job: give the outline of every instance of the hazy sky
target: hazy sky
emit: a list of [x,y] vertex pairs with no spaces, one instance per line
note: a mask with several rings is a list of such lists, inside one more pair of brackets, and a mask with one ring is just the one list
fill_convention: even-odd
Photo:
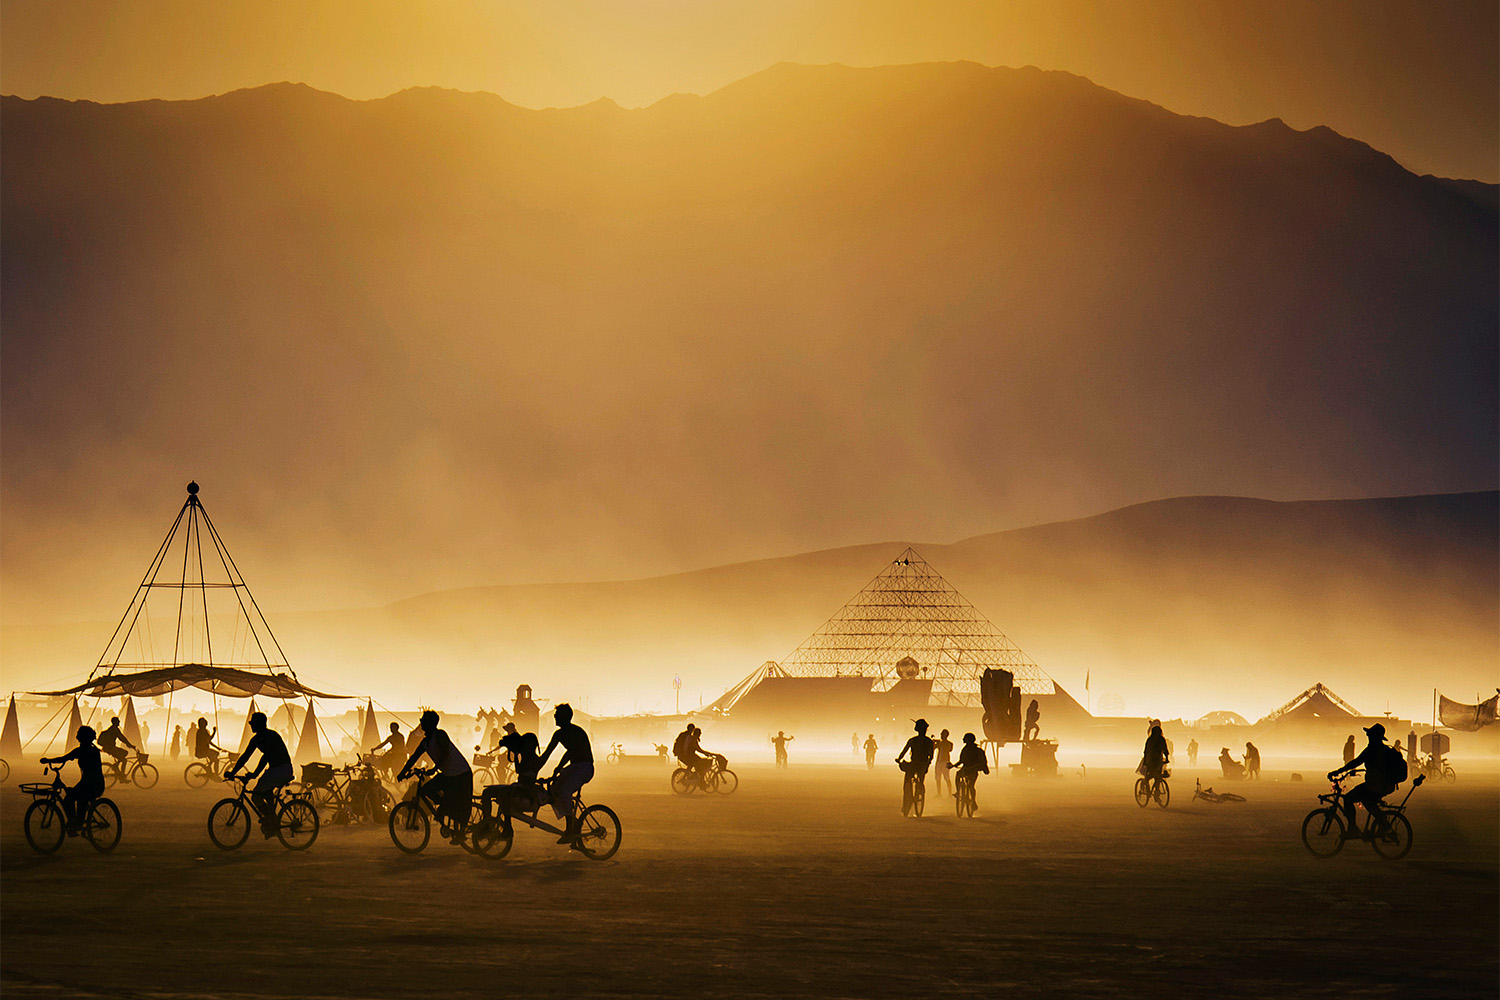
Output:
[[706,93],[779,61],[872,65],[966,58],[980,63],[1065,69],[1177,111],[1242,124],[1278,116],[1300,129],[1323,123],[1390,153],[1416,172],[1496,181],[1500,78],[1497,74],[1497,8],[1493,2],[1183,2],[1179,0],[992,2],[881,0],[585,0],[398,2],[390,0],[219,0],[155,0],[125,4],[98,0],[6,0],[0,20],[0,88],[5,94],[98,100],[186,99],[287,79],[356,98],[374,98],[420,84],[492,92],[526,107],[578,105],[606,96],[627,107],[648,104],[674,92]]

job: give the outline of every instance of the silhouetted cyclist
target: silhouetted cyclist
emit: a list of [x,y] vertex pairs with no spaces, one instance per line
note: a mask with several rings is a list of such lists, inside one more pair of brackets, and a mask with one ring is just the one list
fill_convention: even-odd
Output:
[[567,823],[565,831],[556,842],[576,846],[579,832],[576,815],[576,797],[581,788],[594,777],[594,760],[589,737],[583,729],[572,722],[573,711],[568,703],[559,703],[554,709],[556,729],[540,759],[539,767],[545,764],[559,744],[565,750],[554,772],[550,792],[552,808],[558,817],[566,817]]
[[949,772],[952,767],[951,754],[955,746],[949,738],[949,729],[942,729],[939,739],[935,741],[935,761],[934,766],[935,788],[936,793],[941,795],[946,785],[950,794],[952,793],[952,786]]
[[1151,727],[1150,733],[1145,742],[1142,759],[1137,772],[1146,778],[1151,779],[1163,777],[1165,766],[1170,762],[1170,753],[1167,743],[1159,724]]
[[696,742],[693,725],[689,722],[674,740],[672,747],[673,754],[679,762],[689,769],[697,773],[700,769],[701,760],[695,750]]
[[[917,719],[914,723],[915,735],[909,739],[896,759],[897,764],[906,775],[914,776],[916,783],[925,783],[925,778],[934,756],[934,741],[927,736],[928,724],[925,719]],[[913,782],[903,781],[903,816],[910,811],[913,805]]]
[[216,762],[223,748],[218,746],[213,742],[218,732],[216,726],[211,732],[208,728],[206,718],[200,717],[197,721],[196,725],[190,732],[190,741],[193,757],[212,762]]
[[124,734],[117,717],[111,717],[110,724],[98,737],[98,746],[101,751],[110,755],[119,763],[123,763],[128,756],[126,751],[119,748],[117,744],[122,741],[133,750],[139,750]]
[[423,734],[397,776],[397,780],[404,780],[420,757],[426,755],[440,772],[422,785],[420,794],[430,802],[439,816],[447,818],[448,828],[445,835],[455,843],[463,837],[471,808],[473,791],[473,774],[468,760],[456,747],[444,730],[439,728],[439,717],[436,711],[428,709],[419,718],[419,729]]
[[281,735],[267,726],[266,714],[257,711],[250,716],[248,724],[253,734],[245,749],[224,776],[231,779],[253,753],[259,752],[260,757],[255,769],[248,777],[252,779],[265,772],[251,793],[251,798],[258,811],[263,835],[268,838],[274,835],[276,830],[276,818],[274,799],[276,792],[293,780],[294,774],[289,752]]
[[1387,795],[1391,794],[1405,777],[1406,769],[1404,758],[1392,747],[1387,746],[1384,725],[1378,723],[1364,729],[1369,740],[1365,749],[1343,766],[1328,773],[1330,781],[1342,774],[1360,767],[1365,768],[1365,780],[1345,793],[1343,803],[1346,822],[1343,839],[1358,839],[1362,834],[1356,824],[1356,804],[1363,803],[1370,812],[1377,817],[1377,831],[1383,831],[1386,826],[1379,803]]
[[390,774],[395,774],[406,755],[406,741],[400,731],[399,722],[393,721],[389,724],[389,735],[370,750],[371,755],[389,747],[380,757],[380,767]]
[[85,725],[79,727],[76,733],[78,745],[62,757],[40,759],[43,764],[62,764],[70,760],[77,762],[81,777],[78,783],[68,788],[63,797],[62,805],[67,823],[67,835],[77,835],[89,803],[101,796],[105,788],[100,747],[95,745],[96,734],[92,727]]
[[873,770],[875,766],[876,754],[878,750],[878,745],[872,732],[863,745],[866,756],[867,768]]
[[956,766],[959,776],[966,780],[974,780],[979,772],[990,774],[985,751],[976,743],[976,737],[974,733],[966,733],[963,739],[963,745],[960,751]]
[[786,736],[783,731],[778,731],[777,735],[771,739],[775,749],[775,767],[786,768],[788,765],[788,756],[785,744],[796,737]]
[[1195,739],[1191,739],[1188,745],[1187,750],[1190,766],[1196,766],[1196,761],[1199,749],[1199,745]]
[[506,722],[504,729],[505,735],[499,739],[495,749],[508,754],[514,766],[517,780],[513,783],[486,786],[480,798],[484,816],[490,815],[489,802],[497,799],[500,809],[503,833],[508,837],[512,834],[512,816],[515,811],[526,811],[534,807],[537,791],[536,777],[541,767],[538,738],[532,733],[519,733],[512,723]]

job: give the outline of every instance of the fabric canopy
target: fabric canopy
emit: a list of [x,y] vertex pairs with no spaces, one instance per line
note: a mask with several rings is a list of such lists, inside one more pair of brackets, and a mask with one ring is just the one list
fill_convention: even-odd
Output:
[[34,693],[54,696],[83,694],[94,697],[115,697],[122,696],[153,697],[184,688],[195,687],[226,697],[247,697],[260,696],[277,699],[309,697],[326,698],[342,698],[354,696],[330,694],[310,689],[286,674],[259,673],[228,667],[216,667],[199,664],[185,664],[178,666],[114,674],[97,678],[67,690]]
[[1457,702],[1439,694],[1438,718],[1442,725],[1460,731],[1476,731],[1497,721],[1497,708],[1500,708],[1500,694],[1477,704],[1468,704]]

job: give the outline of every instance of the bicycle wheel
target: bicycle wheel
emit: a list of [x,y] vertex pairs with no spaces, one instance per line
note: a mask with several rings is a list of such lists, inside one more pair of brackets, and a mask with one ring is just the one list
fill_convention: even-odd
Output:
[[204,787],[209,782],[211,774],[207,765],[201,762],[196,761],[186,766],[184,770],[184,780],[189,787],[196,788]]
[[24,816],[24,828],[26,840],[34,850],[41,854],[49,855],[57,851],[62,844],[65,834],[65,818],[59,805],[48,799],[39,799],[29,806]]
[[115,786],[119,782],[121,775],[117,767],[112,764],[108,764],[103,767],[104,786],[106,790]]
[[145,763],[137,766],[132,776],[133,783],[144,789],[154,787],[159,779],[159,772],[155,765]]
[[237,798],[226,798],[219,801],[210,811],[207,824],[210,837],[214,844],[222,850],[231,851],[236,850],[244,844],[249,835],[251,824],[250,814],[242,802]]
[[287,849],[297,851],[306,850],[317,838],[320,827],[319,817],[316,809],[307,798],[298,797],[284,803],[278,810],[277,816],[278,820],[277,837]]
[[355,801],[355,812],[358,818],[376,823],[387,822],[394,799],[384,787],[376,785],[363,790]]
[[1304,819],[1301,829],[1301,837],[1305,847],[1314,856],[1321,859],[1331,858],[1341,851],[1344,843],[1343,836],[1345,828],[1344,820],[1339,810],[1332,806],[1312,810]]
[[670,783],[673,792],[683,796],[691,794],[696,786],[696,782],[693,777],[691,772],[688,768],[679,767],[672,772]]
[[1147,806],[1151,800],[1151,791],[1150,782],[1144,776],[1137,779],[1134,788],[1134,797],[1137,805],[1143,808]]
[[701,779],[702,790],[707,794],[713,794],[718,792],[721,781],[720,772],[713,770],[709,770]]
[[1444,782],[1451,784],[1456,783],[1456,773],[1451,766],[1445,766],[1442,771],[1441,777]]
[[341,797],[332,785],[316,785],[310,791],[310,796],[315,809],[325,809]]
[[510,851],[513,845],[514,833],[505,833],[498,818],[490,818],[471,825],[470,836],[472,851],[490,860],[498,860],[504,858]]
[[388,825],[391,838],[396,847],[404,853],[411,854],[420,853],[428,843],[431,831],[431,821],[418,800],[400,802],[391,810]]
[[108,853],[114,850],[121,838],[122,828],[120,813],[116,805],[109,798],[100,798],[93,802],[83,828],[84,835],[95,849],[102,853]]
[[8,780],[11,770],[9,762],[0,757],[0,783]]
[[955,805],[958,818],[967,818],[971,813],[968,809],[967,797],[968,791],[968,785],[965,779],[960,778],[956,783]]
[[601,805],[594,805],[584,809],[578,819],[579,829],[578,850],[591,860],[602,861],[611,857],[618,851],[622,837],[621,823],[612,809]]
[[1386,814],[1388,828],[1385,834],[1374,837],[1372,844],[1376,852],[1388,860],[1396,860],[1405,856],[1411,849],[1413,834],[1411,825],[1403,814]]
[[719,779],[715,791],[720,794],[725,795],[731,795],[736,791],[739,783],[736,773],[731,770],[725,769],[719,773]]
[[1153,782],[1152,791],[1152,798],[1160,808],[1167,808],[1170,798],[1170,791],[1169,786],[1166,780],[1158,778]]

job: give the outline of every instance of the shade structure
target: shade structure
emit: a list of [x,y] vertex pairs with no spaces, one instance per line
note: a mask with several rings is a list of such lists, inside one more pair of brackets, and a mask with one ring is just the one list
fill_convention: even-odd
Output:
[[21,756],[22,748],[19,731],[16,700],[13,694],[9,702],[2,730],[0,730],[0,756],[9,759],[17,759]]
[[314,704],[309,700],[294,758],[295,763],[300,764],[315,762],[320,760],[322,756]]
[[35,693],[53,696],[81,694],[99,698],[129,696],[154,697],[192,686],[225,697],[247,697],[260,696],[277,699],[310,697],[327,698],[344,698],[353,696],[332,694],[311,689],[287,674],[260,673],[230,667],[210,666],[198,663],[100,676],[72,688],[56,691]]
[[372,699],[367,704],[364,713],[364,722],[361,740],[361,749],[367,752],[380,743],[382,739],[376,719]]
[[122,729],[126,739],[137,747],[141,747],[142,741],[138,719],[131,698],[127,695],[124,699]]

